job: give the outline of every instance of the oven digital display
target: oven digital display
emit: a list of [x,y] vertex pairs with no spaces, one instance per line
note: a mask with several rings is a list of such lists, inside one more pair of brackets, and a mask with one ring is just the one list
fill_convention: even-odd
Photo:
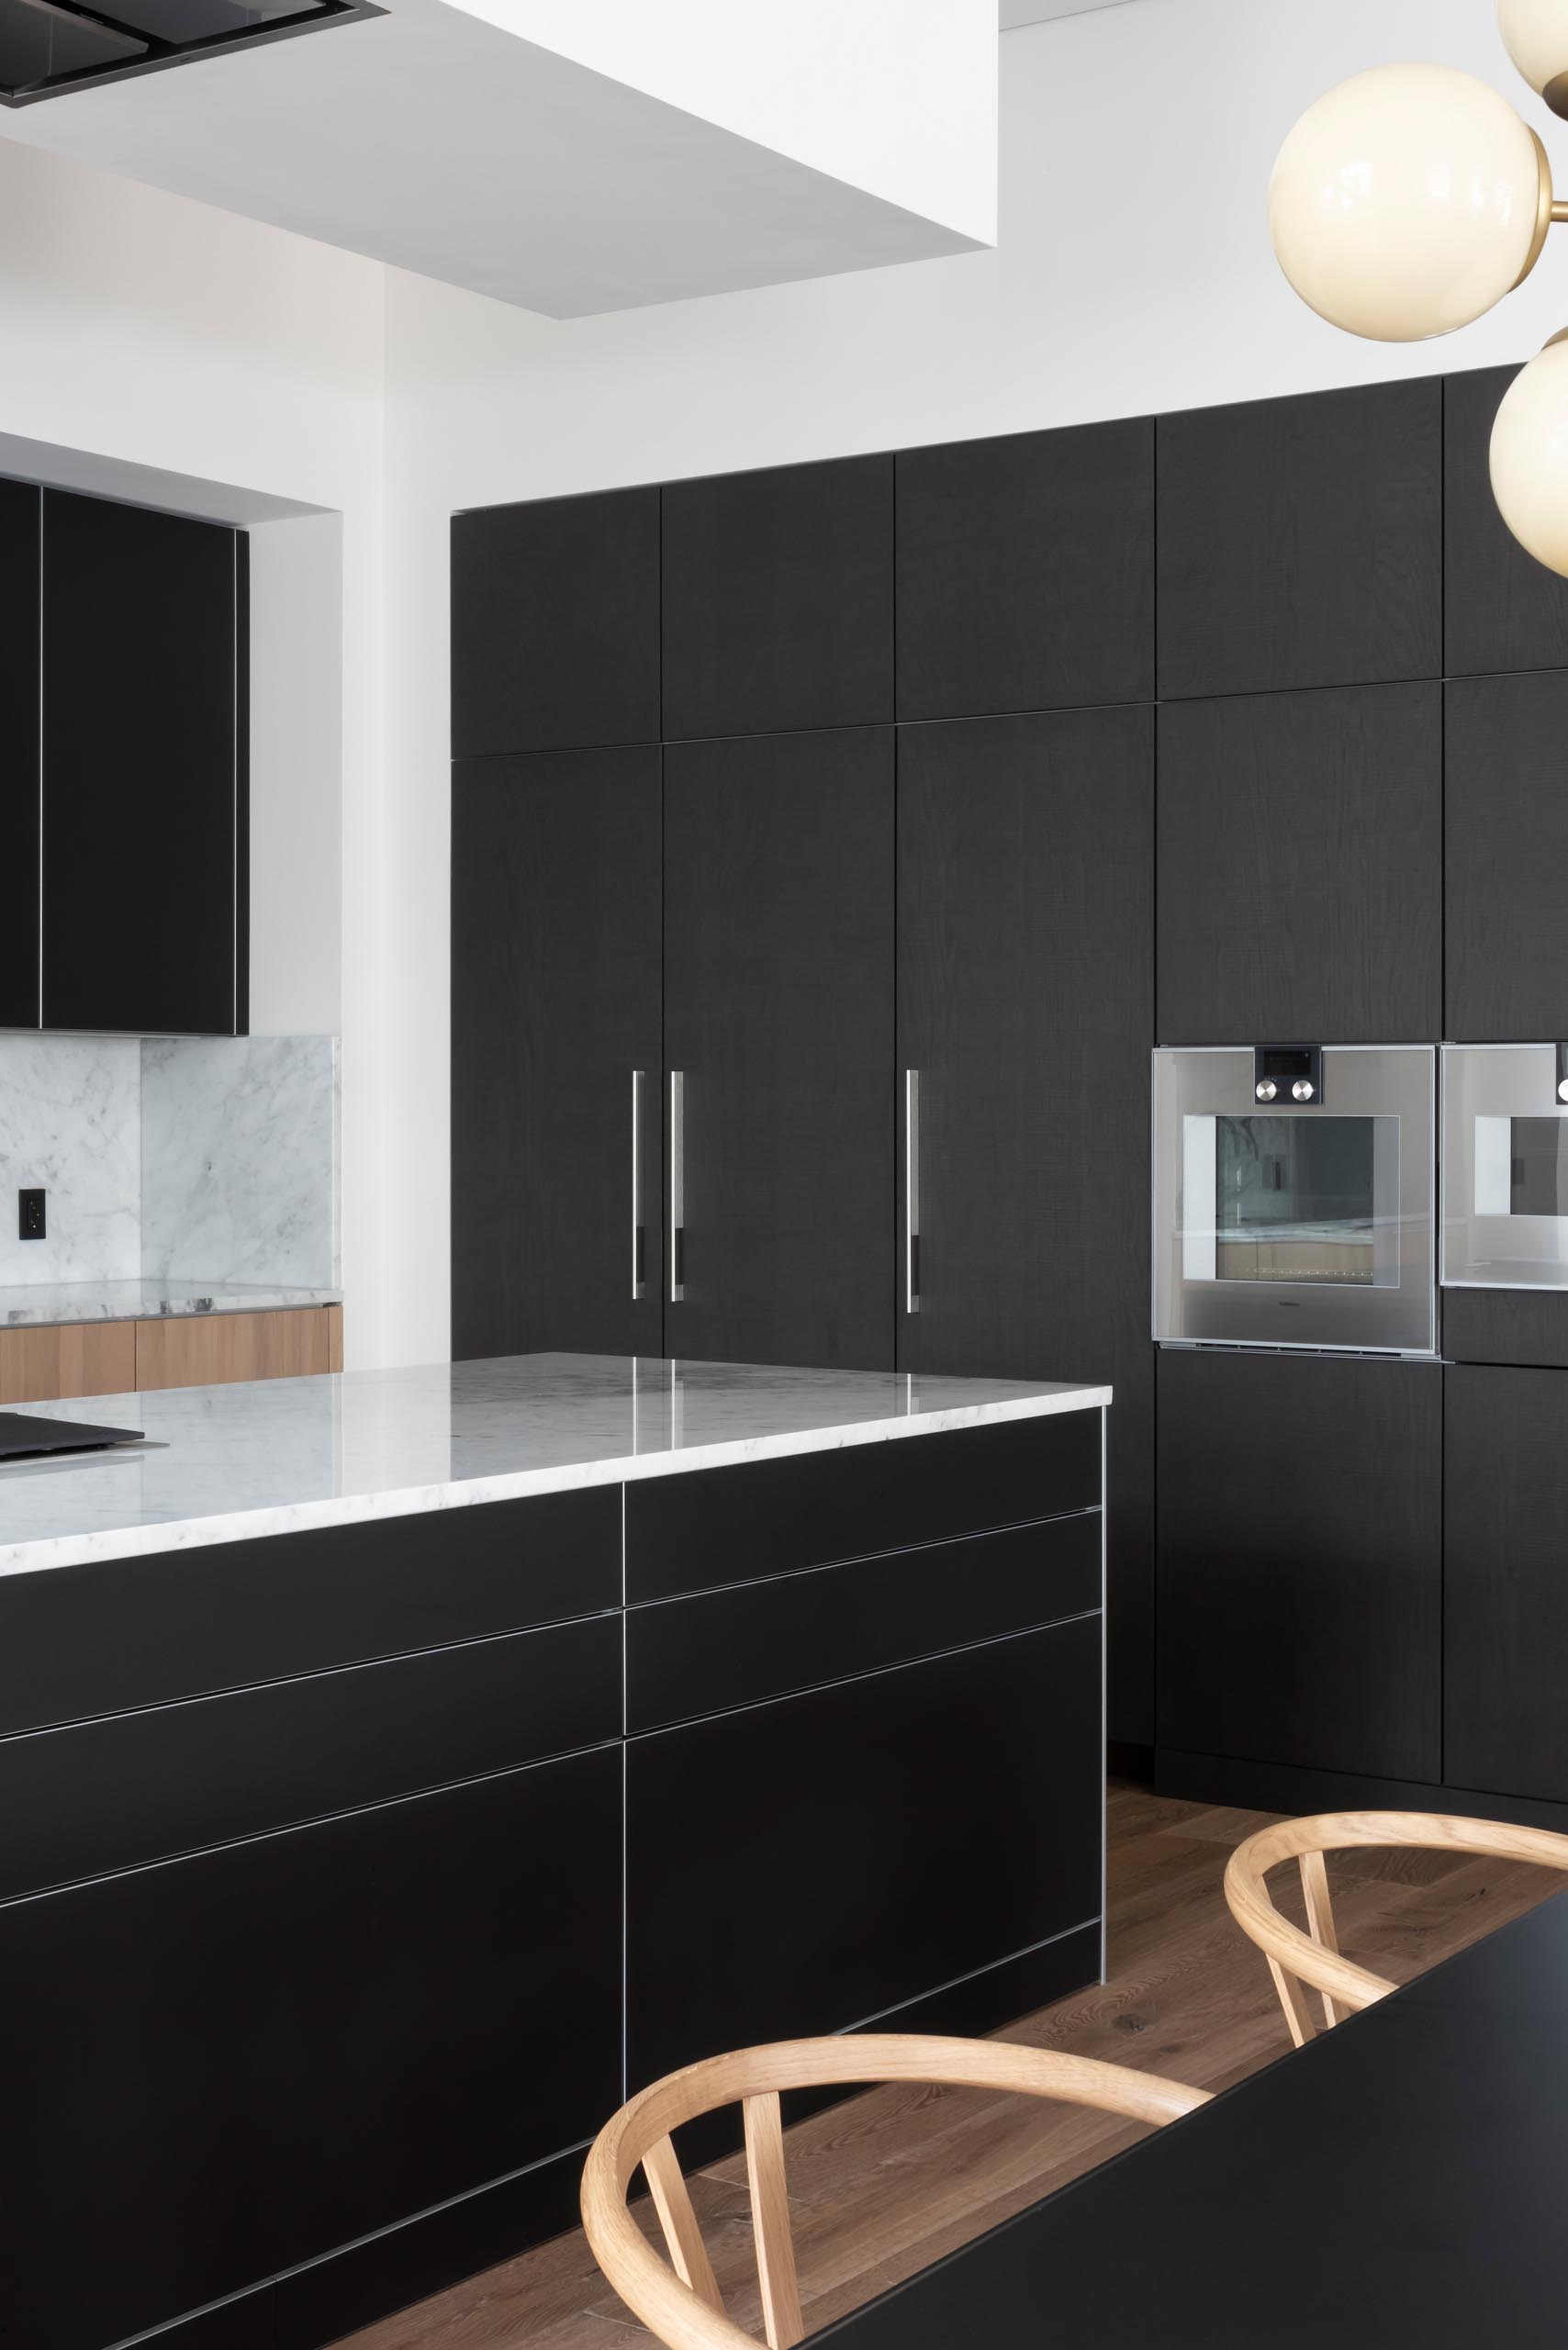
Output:
[[1548,1115],[1514,1117],[1510,1121],[1509,1182],[1509,1211],[1510,1214],[1568,1218],[1568,1118]]
[[1379,1181],[1378,1128],[1396,1122],[1372,1117],[1338,1117],[1246,1115],[1215,1118],[1215,1279],[1260,1282],[1372,1286],[1386,1279],[1378,1243],[1379,1203],[1387,1187]]

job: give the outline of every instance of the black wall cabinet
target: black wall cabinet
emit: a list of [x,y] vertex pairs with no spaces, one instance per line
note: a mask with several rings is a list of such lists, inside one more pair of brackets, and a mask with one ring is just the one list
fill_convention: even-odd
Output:
[[874,723],[893,717],[893,459],[880,455],[679,482],[665,487],[663,625],[664,732],[667,740]]
[[1443,749],[1440,686],[1423,684],[1226,699],[1164,707],[1159,716],[1159,1034],[1161,1044],[1224,1044],[1299,1039],[1352,1044],[1438,1040],[1442,1033]]
[[1159,693],[1167,699],[1435,677],[1441,672],[1442,483],[1441,382],[1433,378],[1192,411],[1158,420]]
[[1519,371],[1504,367],[1453,375],[1444,379],[1445,671],[1450,676],[1545,668],[1568,665],[1568,582],[1544,568],[1519,545],[1503,521],[1491,489],[1488,457],[1492,430],[1501,399]]
[[0,927],[0,1027],[36,1028],[40,1019],[39,895],[39,568],[40,491],[31,485],[0,479],[0,706],[5,711],[7,734],[4,801],[7,876],[11,877]]
[[684,1298],[665,1306],[666,1348],[677,1356],[867,1368],[891,1368],[893,1255],[893,736],[890,729],[865,729],[668,746],[665,755],[665,1047],[666,1067],[683,1077]]
[[1457,1787],[1568,1803],[1568,1373],[1555,1371],[1455,1367],[1446,1371],[1445,1543],[1445,1780]]
[[897,459],[898,716],[913,721],[1152,699],[1154,684],[1153,426],[1147,419],[936,446],[903,453]]
[[50,1028],[232,1035],[248,1025],[247,538],[230,528],[48,489],[42,498],[42,814],[43,1026]]
[[1413,1781],[1440,1779],[1442,1373],[1433,1365],[1166,1349],[1159,1359],[1159,1607],[1160,1748]]
[[1447,1034],[1455,1040],[1550,1041],[1568,1038],[1568,911],[1562,878],[1568,871],[1568,799],[1563,748],[1568,728],[1568,671],[1545,671],[1536,674],[1462,680],[1447,687]]
[[899,1065],[919,1071],[920,1310],[899,1313],[899,1368],[984,1375],[1114,1380],[1112,1626],[1115,1734],[1134,1740],[1151,1737],[1153,1358],[1148,1340],[1148,1057],[1152,1037],[1153,713],[1127,708],[901,729],[899,810]]
[[659,635],[659,491],[640,487],[467,512],[454,518],[452,530],[453,599],[452,678],[454,757],[655,741],[660,733]]
[[[657,745],[463,762],[453,776],[453,1346],[458,1359],[560,1348],[656,1355],[663,1351],[659,1120],[663,1062],[661,947],[662,756]],[[642,1172],[643,1295],[635,1295],[633,1151]],[[643,1073],[641,1113],[634,1113],[634,1072]]]

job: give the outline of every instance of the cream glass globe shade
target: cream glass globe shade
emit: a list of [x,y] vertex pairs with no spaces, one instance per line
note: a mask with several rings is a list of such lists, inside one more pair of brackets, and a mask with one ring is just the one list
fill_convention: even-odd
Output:
[[1561,114],[1568,105],[1568,0],[1497,0],[1497,24],[1508,53],[1525,80]]
[[1520,372],[1502,400],[1491,438],[1490,466],[1493,491],[1506,524],[1523,546],[1550,570],[1568,576],[1568,341],[1553,341]]
[[1432,63],[1372,68],[1329,91],[1303,115],[1280,151],[1269,189],[1270,228],[1275,252],[1289,281],[1309,307],[1342,329],[1369,338],[1404,341],[1451,331],[1484,313],[1515,285],[1540,247],[1544,160],[1535,136],[1496,91],[1454,69]]

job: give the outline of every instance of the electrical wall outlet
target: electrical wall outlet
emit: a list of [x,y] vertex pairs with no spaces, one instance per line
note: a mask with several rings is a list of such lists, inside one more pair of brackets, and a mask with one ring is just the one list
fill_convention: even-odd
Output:
[[18,1190],[18,1236],[21,1240],[43,1239],[46,1236],[46,1191],[41,1188]]

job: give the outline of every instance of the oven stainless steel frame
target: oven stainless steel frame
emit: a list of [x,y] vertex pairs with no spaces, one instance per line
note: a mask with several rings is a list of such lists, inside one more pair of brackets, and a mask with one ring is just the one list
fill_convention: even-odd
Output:
[[1561,1044],[1444,1046],[1441,1281],[1446,1287],[1568,1291],[1568,1098],[1562,1091],[1568,1052]]
[[[1153,1335],[1160,1343],[1430,1356],[1436,1353],[1436,1047],[1428,1046],[1323,1047],[1321,1099],[1261,1098],[1252,1046],[1160,1048],[1153,1056]],[[1355,1200],[1335,1200],[1327,1215],[1312,1219],[1311,1164],[1335,1156],[1280,1122],[1354,1122],[1360,1131],[1335,1137],[1361,1187]],[[1271,1181],[1285,1213],[1271,1223],[1222,1196],[1238,1160],[1264,1136]],[[1293,1179],[1305,1192],[1301,1212],[1289,1214]]]

